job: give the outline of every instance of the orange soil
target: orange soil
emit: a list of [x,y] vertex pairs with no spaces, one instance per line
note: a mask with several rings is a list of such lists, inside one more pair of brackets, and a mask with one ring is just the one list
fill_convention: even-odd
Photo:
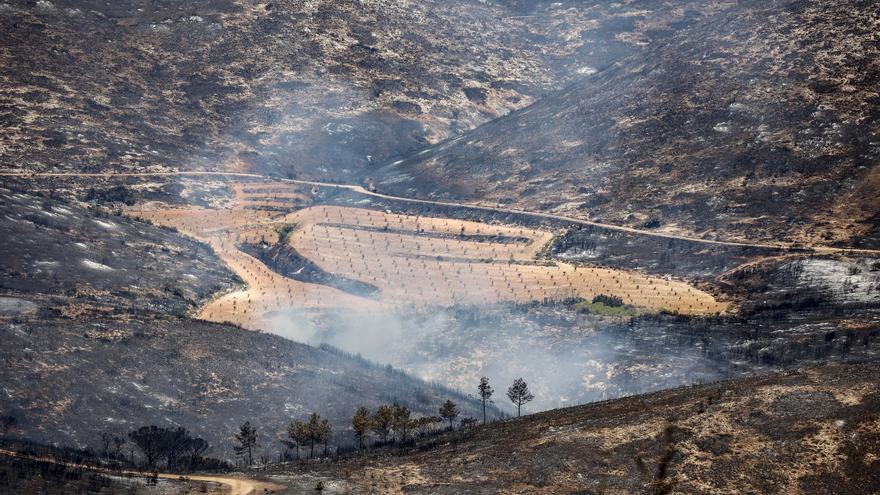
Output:
[[[618,295],[628,304],[652,310],[668,310],[688,314],[705,314],[725,311],[726,307],[709,294],[683,283],[620,270],[581,267],[559,262],[548,264],[536,262],[536,256],[552,238],[552,232],[450,219],[400,215],[351,207],[315,206],[287,214],[255,209],[251,203],[265,200],[268,191],[270,203],[283,199],[307,200],[299,191],[251,183],[235,185],[236,201],[235,207],[218,211],[199,208],[146,210],[131,213],[178,230],[209,244],[221,259],[247,283],[247,288],[221,296],[203,307],[199,317],[213,321],[230,321],[248,328],[270,329],[269,318],[288,308],[342,308],[358,311],[375,311],[392,308],[418,308],[456,304],[481,304],[505,301],[520,303],[578,297],[589,299],[598,294]],[[296,226],[286,240],[298,252],[328,272],[369,283],[380,289],[379,298],[358,297],[328,286],[299,282],[277,274],[263,263],[235,248],[239,243],[278,242],[280,229],[287,223]]]

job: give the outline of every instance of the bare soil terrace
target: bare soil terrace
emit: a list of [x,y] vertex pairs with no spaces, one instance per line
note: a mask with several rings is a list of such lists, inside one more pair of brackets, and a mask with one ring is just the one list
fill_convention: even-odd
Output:
[[[155,207],[128,211],[132,215],[174,228],[210,245],[221,259],[244,280],[248,287],[218,297],[203,308],[199,317],[212,321],[237,323],[247,328],[265,328],[273,315],[290,308],[322,309],[339,308],[357,311],[422,308],[451,305],[565,300],[606,294],[620,297],[627,304],[649,311],[667,311],[685,314],[713,314],[726,311],[728,305],[685,283],[623,270],[579,266],[559,261],[539,261],[539,255],[558,233],[552,231],[452,219],[392,213],[352,207],[319,205],[286,212],[309,201],[309,193],[296,185],[234,183],[235,198],[227,209]],[[294,280],[241,249],[244,245],[271,247],[280,242],[327,273],[375,286],[379,293],[374,297],[351,294],[331,286]]]

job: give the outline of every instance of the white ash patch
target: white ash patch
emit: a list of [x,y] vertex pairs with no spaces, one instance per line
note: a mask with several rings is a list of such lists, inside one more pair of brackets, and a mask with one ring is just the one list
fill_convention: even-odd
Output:
[[579,68],[576,72],[579,74],[584,75],[591,75],[596,73],[598,71],[594,68],[589,66],[584,66]]
[[880,301],[880,271],[875,268],[880,261],[876,259],[848,260],[818,259],[797,261],[801,269],[799,276],[799,281],[810,286],[823,288],[829,292],[836,301],[844,303],[850,302],[863,303]]
[[24,299],[8,297],[0,297],[0,314],[5,315],[18,315],[32,313],[37,310],[37,305],[30,301]]
[[720,122],[713,126],[713,130],[717,132],[724,133],[729,133],[731,129],[730,130],[730,126],[728,122]]
[[107,230],[114,230],[118,229],[118,225],[112,222],[95,219],[96,220],[93,220],[97,225]]
[[113,271],[113,268],[104,264],[93,261],[92,260],[84,259],[82,261],[82,265],[87,268],[98,271]]
[[81,249],[88,249],[88,245],[84,243],[80,242],[78,242],[74,244],[74,245]]
[[556,255],[555,257],[565,260],[575,260],[594,259],[600,256],[595,250],[579,249],[572,248]]

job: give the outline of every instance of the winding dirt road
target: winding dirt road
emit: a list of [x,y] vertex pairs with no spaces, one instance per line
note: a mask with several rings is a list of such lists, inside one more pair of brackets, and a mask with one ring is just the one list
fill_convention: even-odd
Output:
[[[227,486],[229,490],[228,495],[253,495],[282,490],[283,486],[277,484],[256,480],[226,476],[204,475],[185,475],[184,481],[197,481],[215,483]],[[7,449],[0,449],[0,455],[40,462],[62,465],[110,475],[129,475],[141,477],[148,477],[150,473],[128,470],[112,470],[95,466],[62,461],[47,457],[34,456]],[[182,474],[158,473],[158,478],[170,480],[181,481]]]
[[635,228],[580,219],[561,215],[471,204],[467,203],[410,198],[384,194],[369,190],[359,185],[330,183],[315,181],[291,179],[239,172],[191,171],[128,173],[76,173],[68,172],[46,173],[34,173],[2,171],[0,176],[28,178],[49,177],[99,177],[103,178],[122,177],[204,176],[217,176],[251,178],[304,185],[342,189],[377,198],[426,205],[465,208],[481,211],[520,215],[566,222],[578,225],[590,226],[603,229],[659,238],[679,240],[711,245],[735,247],[746,247],[764,249],[810,249],[817,253],[830,254],[849,254],[880,255],[880,249],[844,248],[821,246],[801,246],[789,243],[765,243],[713,240],[639,229]]

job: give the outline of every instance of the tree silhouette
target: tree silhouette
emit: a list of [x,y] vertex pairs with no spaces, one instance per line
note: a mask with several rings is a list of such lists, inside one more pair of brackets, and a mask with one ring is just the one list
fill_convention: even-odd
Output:
[[450,429],[454,428],[453,427],[453,423],[454,419],[458,416],[460,411],[458,407],[455,403],[450,400],[446,400],[439,410],[439,413],[442,418],[449,421]]
[[387,441],[387,438],[393,426],[393,411],[391,407],[387,405],[380,405],[373,417],[373,419],[371,427],[376,434],[381,438],[383,443]]
[[491,403],[491,397],[494,392],[493,388],[489,384],[489,379],[486,377],[482,377],[478,386],[479,395],[481,399],[482,405],[483,421],[484,425],[487,421],[486,408],[487,402]]
[[406,407],[396,403],[392,406],[393,418],[393,427],[395,434],[400,433],[401,436],[400,441],[405,443],[407,434],[412,422],[411,419],[411,411]]
[[352,419],[352,426],[360,449],[364,449],[364,441],[367,436],[372,425],[372,422],[367,408],[363,407],[359,407],[356,411]]
[[154,425],[144,426],[136,430],[129,433],[129,437],[135,445],[139,447],[143,453],[146,460],[147,466],[151,468],[155,466],[156,461],[160,458],[162,449],[162,441],[164,434],[164,429],[158,427]]
[[511,402],[517,406],[517,417],[521,417],[521,409],[522,405],[533,400],[534,396],[530,392],[526,383],[522,378],[517,378],[507,392],[507,396],[511,401]]
[[325,446],[325,455],[327,450],[327,445],[331,437],[332,432],[332,428],[328,420],[324,419],[318,414],[313,412],[309,417],[307,425],[307,435],[310,448],[310,458],[314,458],[314,446],[323,443]]
[[309,443],[309,434],[308,425],[302,421],[295,420],[291,422],[288,428],[288,438],[290,439],[288,445],[295,447],[296,451],[296,458],[299,459],[300,455],[300,447],[303,447]]
[[112,440],[113,448],[113,455],[115,459],[119,459],[123,448],[127,442],[126,438],[123,436],[114,436]]
[[204,454],[209,449],[209,443],[205,440],[201,438],[190,438],[185,444],[185,450],[188,456],[189,469],[193,470],[198,469],[202,463]]
[[255,428],[251,426],[250,422],[248,420],[240,426],[240,431],[235,436],[238,445],[234,446],[234,450],[236,454],[242,456],[247,455],[248,463],[249,466],[253,464],[253,449],[257,444],[257,433]]

